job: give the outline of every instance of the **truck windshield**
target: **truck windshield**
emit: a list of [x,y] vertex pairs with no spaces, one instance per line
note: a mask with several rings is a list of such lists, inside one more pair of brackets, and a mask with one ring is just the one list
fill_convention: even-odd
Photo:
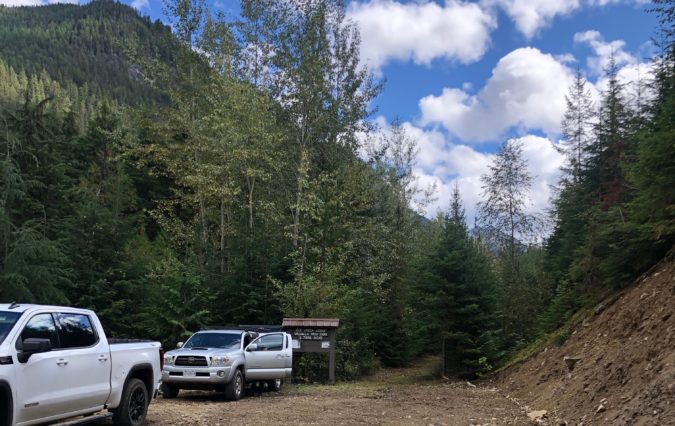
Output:
[[197,333],[188,340],[183,347],[186,348],[211,348],[234,349],[239,347],[241,340],[241,334],[227,333]]
[[0,343],[1,345],[18,319],[21,315],[21,313],[15,312],[0,311]]

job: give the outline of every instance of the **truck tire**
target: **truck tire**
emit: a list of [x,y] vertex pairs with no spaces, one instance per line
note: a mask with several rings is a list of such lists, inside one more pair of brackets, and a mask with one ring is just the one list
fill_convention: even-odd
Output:
[[145,384],[140,380],[136,378],[132,378],[127,381],[124,387],[119,407],[114,411],[113,418],[114,425],[119,426],[139,426],[143,424],[146,416],[149,402],[148,393]]
[[267,381],[267,386],[269,391],[278,392],[280,392],[282,388],[283,384],[283,380],[281,379],[274,379],[276,380],[271,380]]
[[226,385],[225,390],[225,398],[230,401],[236,401],[240,400],[243,394],[244,388],[244,379],[241,370],[237,369],[234,374],[232,380]]
[[13,423],[13,402],[11,390],[10,391],[9,387],[0,386],[0,426],[11,426]]
[[180,389],[174,386],[166,384],[162,384],[161,387],[161,391],[163,398],[168,399],[176,398],[178,395]]

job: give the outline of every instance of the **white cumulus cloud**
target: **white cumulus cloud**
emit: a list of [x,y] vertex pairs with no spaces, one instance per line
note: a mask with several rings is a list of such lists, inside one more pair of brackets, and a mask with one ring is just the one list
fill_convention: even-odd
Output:
[[0,5],[11,7],[30,6],[42,6],[52,4],[80,4],[79,0],[0,0]]
[[600,102],[601,93],[606,90],[609,82],[607,73],[612,56],[617,66],[617,79],[623,87],[625,97],[631,107],[637,107],[638,102],[643,105],[654,97],[654,93],[649,83],[653,80],[656,64],[649,60],[641,61],[637,54],[632,54],[626,51],[626,43],[622,40],[605,41],[604,37],[597,31],[591,30],[574,34],[574,43],[586,45],[592,50],[593,54],[587,57],[586,63],[589,75],[595,77],[595,82],[589,86],[596,102]]
[[496,26],[496,21],[493,16],[477,4],[453,0],[446,0],[443,5],[430,1],[404,3],[393,0],[372,0],[364,3],[352,2],[348,9],[348,14],[357,24],[362,36],[361,54],[364,61],[374,70],[378,70],[390,61],[412,61],[417,64],[429,65],[432,60],[439,58],[464,63],[475,62],[483,56],[490,44],[490,33]]
[[530,196],[531,201],[530,210],[531,213],[542,212],[549,207],[549,202],[551,198],[552,194],[551,190],[552,186],[558,183],[560,175],[560,169],[565,160],[564,155],[560,153],[549,139],[531,135],[527,135],[517,139],[522,145],[524,159],[528,161],[529,170],[533,178]]
[[131,7],[139,11],[145,8],[149,8],[149,0],[133,0],[131,3]]
[[131,3],[131,7],[139,11],[142,9],[150,9],[150,0],[133,0]]
[[0,5],[11,7],[30,6],[42,6],[50,4],[66,3],[73,4],[77,4],[80,2],[77,0],[0,0]]
[[540,29],[549,25],[553,19],[559,16],[566,16],[585,6],[600,7],[618,3],[646,4],[650,0],[483,0],[482,3],[485,7],[492,6],[500,7],[511,19],[515,24],[517,29],[527,38],[532,38]]
[[485,86],[474,96],[459,88],[445,88],[439,96],[430,95],[420,99],[421,125],[441,124],[450,132],[464,141],[480,142],[498,139],[505,131],[514,128],[525,130],[539,129],[549,134],[559,133],[560,121],[565,109],[565,96],[572,78],[571,70],[551,55],[540,52],[537,48],[528,47],[514,50],[499,60]]
[[[446,211],[449,206],[451,194],[455,185],[459,187],[465,205],[468,223],[471,227],[476,213],[477,204],[481,199],[483,193],[481,176],[489,172],[489,164],[494,160],[494,154],[479,151],[465,144],[451,143],[443,133],[433,129],[422,129],[409,122],[405,122],[400,125],[405,129],[406,134],[417,142],[418,152],[417,161],[413,170],[419,188],[423,189],[435,186],[436,190],[432,202],[426,206],[424,213],[430,219],[440,212]],[[522,144],[524,158],[528,161],[529,171],[534,178],[530,194],[531,202],[528,206],[528,211],[532,213],[541,213],[548,207],[551,194],[551,186],[559,180],[559,169],[563,162],[563,156],[555,149],[553,144],[549,139],[532,135],[526,135],[518,139]],[[381,132],[389,132],[390,128],[383,116],[376,119]],[[423,200],[416,200],[415,205],[420,206]]]
[[8,6],[8,7],[31,6],[43,5],[47,3],[41,0],[0,0],[0,5]]
[[579,32],[574,35],[574,42],[588,45],[593,51],[596,54],[588,57],[587,62],[588,69],[595,75],[602,75],[607,68],[610,62],[610,58],[613,56],[617,66],[634,65],[637,63],[637,58],[624,50],[626,43],[622,40],[615,40],[607,43],[598,31],[592,30],[583,32]]
[[561,15],[566,15],[580,7],[580,0],[486,0],[483,4],[490,5],[496,5],[502,8],[505,12],[514,22],[518,30],[528,38],[533,37],[539,29],[549,24],[554,17]]

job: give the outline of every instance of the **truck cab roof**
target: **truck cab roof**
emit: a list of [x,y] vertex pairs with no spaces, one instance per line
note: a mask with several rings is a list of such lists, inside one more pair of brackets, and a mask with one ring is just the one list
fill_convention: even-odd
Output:
[[89,314],[94,312],[89,310],[69,307],[63,306],[45,305],[31,304],[24,304],[13,303],[9,304],[0,304],[0,311],[6,311],[22,313],[29,311],[32,311],[45,309],[57,311],[70,312],[76,312],[85,313]]

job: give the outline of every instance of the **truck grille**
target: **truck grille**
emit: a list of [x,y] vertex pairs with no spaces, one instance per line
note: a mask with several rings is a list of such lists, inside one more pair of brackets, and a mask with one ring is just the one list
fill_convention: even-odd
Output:
[[177,366],[199,366],[204,367],[209,366],[207,362],[206,357],[202,356],[178,356],[176,359],[174,364]]

